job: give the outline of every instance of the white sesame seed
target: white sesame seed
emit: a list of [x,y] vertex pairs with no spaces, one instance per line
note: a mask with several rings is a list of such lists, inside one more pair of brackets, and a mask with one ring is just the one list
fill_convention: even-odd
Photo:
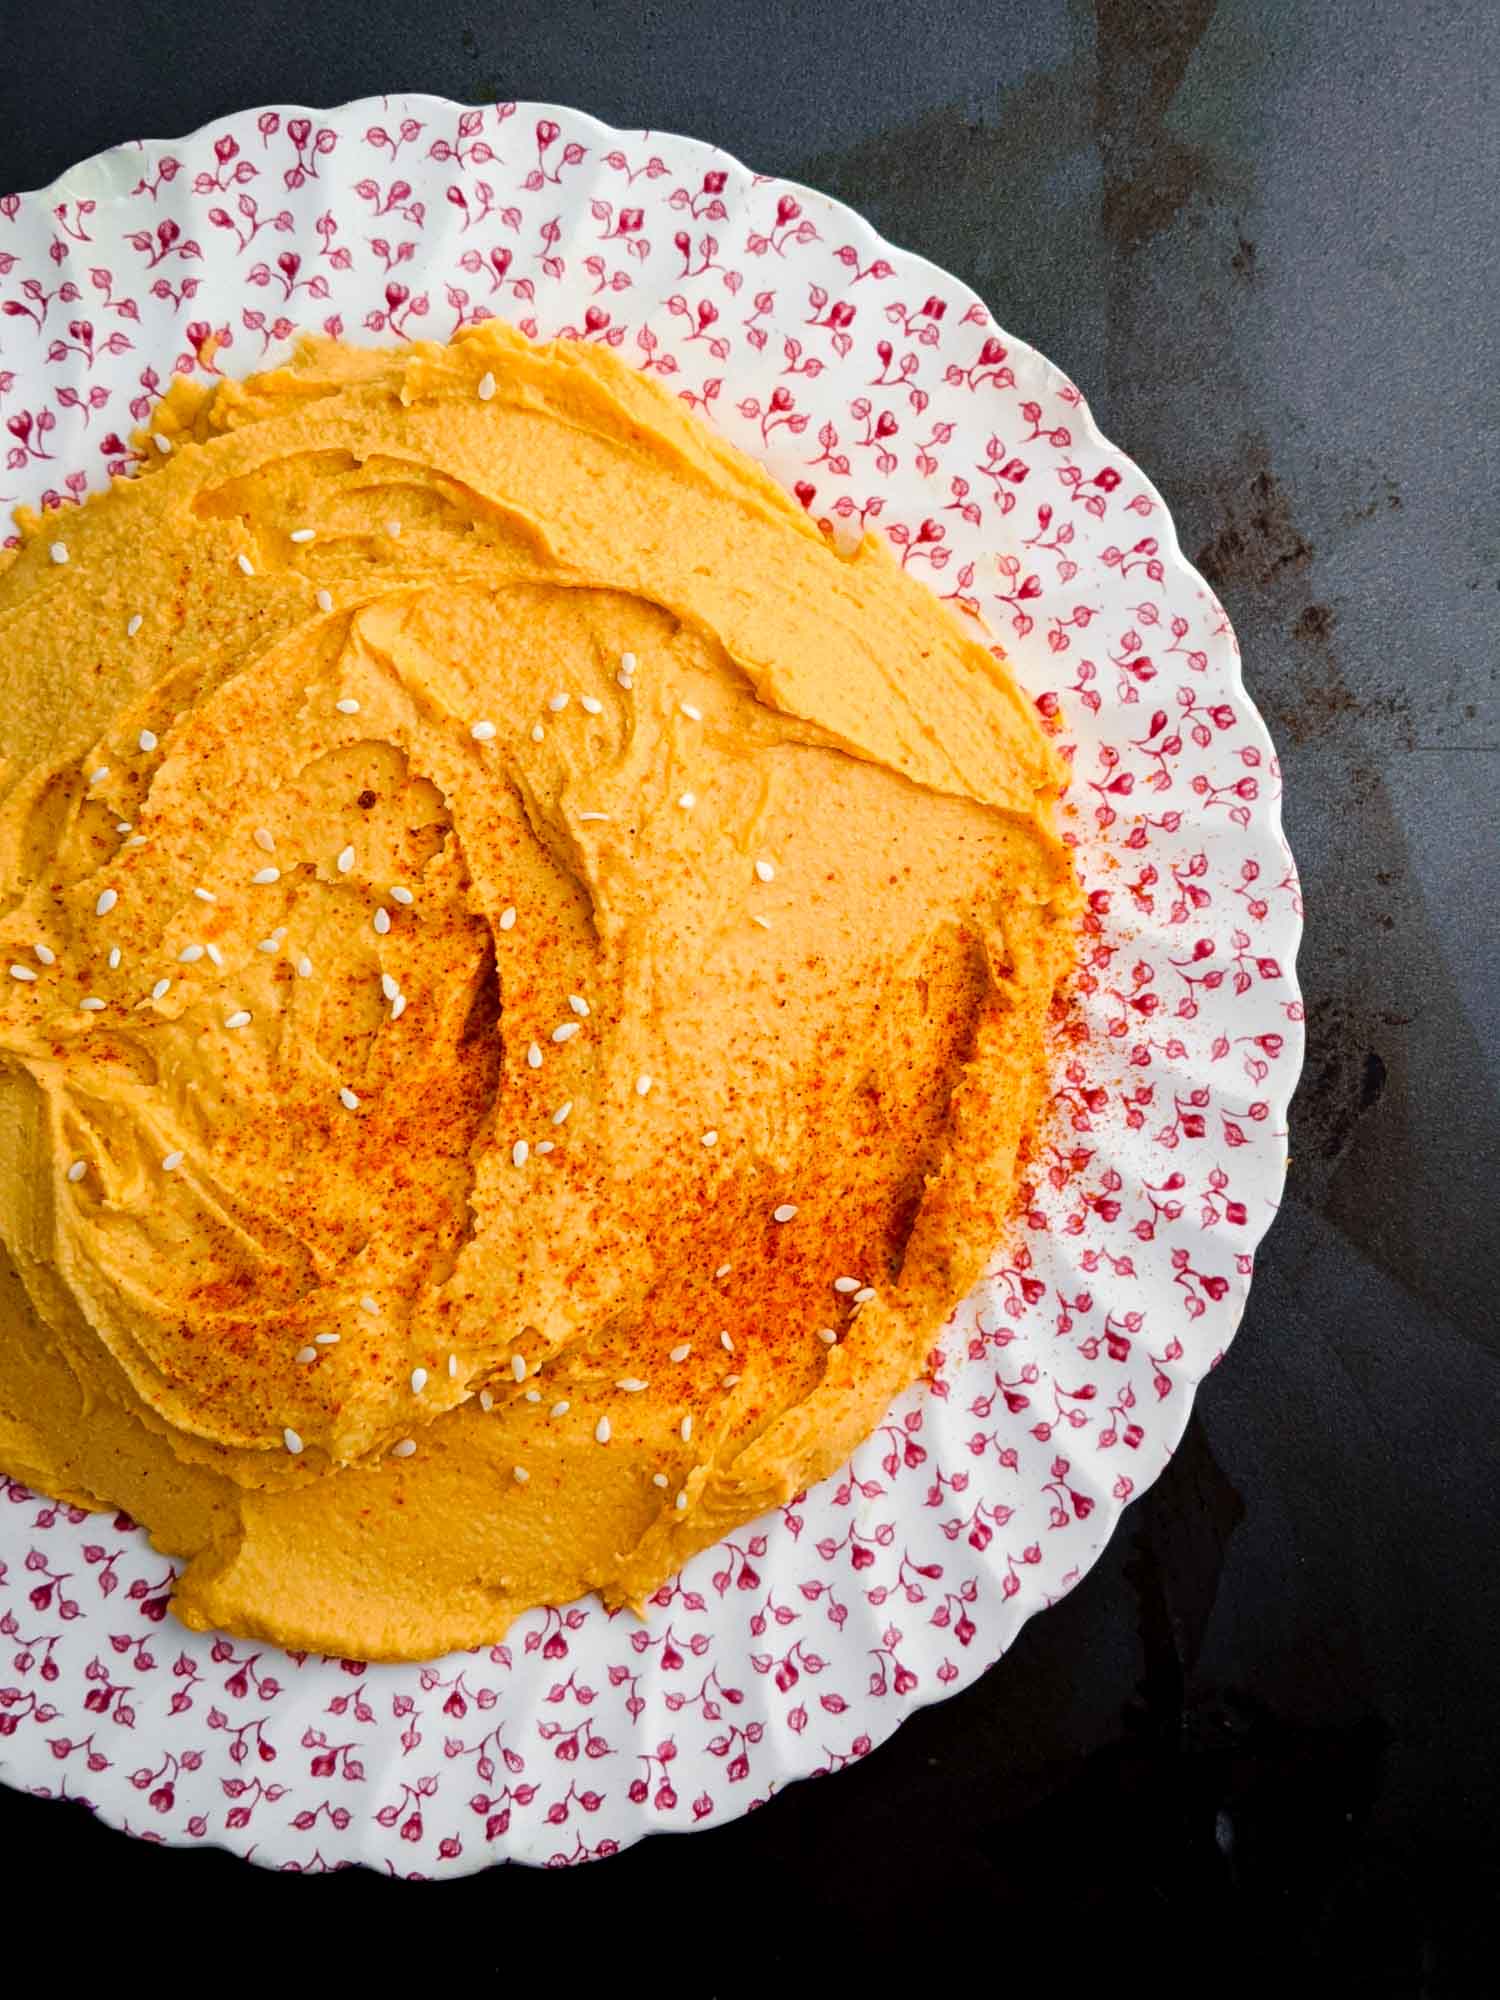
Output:
[[337,1332],[323,1332],[315,1335],[315,1340],[318,1345],[328,1346],[339,1344],[340,1336]]
[[110,776],[109,766],[103,766],[97,768],[89,774],[88,781],[91,786],[101,783]]
[[386,534],[392,538],[399,538],[402,532],[402,523],[398,520],[390,520],[385,523]]
[[359,1108],[360,1100],[357,1094],[349,1087],[345,1086],[340,1088],[338,1094],[341,1105],[348,1110],[353,1111]]
[[381,977],[381,986],[383,997],[388,1001],[394,1000],[398,995],[400,990],[398,982],[389,972],[382,972]]
[[565,1123],[573,1108],[572,1101],[568,1100],[561,1104],[552,1115],[552,1124],[557,1127]]
[[287,933],[287,925],[281,925],[274,928],[270,934],[278,944],[283,941]]
[[[118,822],[115,829],[117,833],[124,834],[129,834],[132,830],[132,822]],[[131,845],[136,844],[132,842]]]
[[373,1316],[378,1316],[381,1309],[377,1301],[371,1294],[362,1295],[359,1303],[361,1310]]
[[818,1331],[818,1339],[825,1344],[830,1346],[836,1343],[838,1338],[836,1330],[829,1328],[823,1328]]
[[702,711],[693,704],[685,702],[680,704],[680,711],[683,716],[695,722],[702,722]]
[[480,719],[471,724],[470,733],[473,739],[480,742],[487,742],[493,740],[497,733],[496,725],[488,719]]
[[770,921],[764,915],[754,914],[750,920],[764,930],[769,931],[772,927]]
[[477,393],[480,401],[490,401],[496,393],[496,381],[492,372],[486,371],[477,385]]
[[249,557],[244,552],[240,552],[236,558],[237,564],[243,574],[248,577],[255,575],[254,567]]
[[685,1442],[690,1441],[693,1425],[692,1415],[688,1414],[683,1417],[679,1426],[681,1438]]
[[637,668],[637,658],[633,652],[625,651],[620,658],[620,670],[629,676],[633,676]]
[[726,1262],[717,1267],[714,1275],[717,1279],[721,1279],[729,1274],[732,1269],[732,1264]]
[[360,705],[357,699],[350,697],[344,697],[337,700],[334,705],[337,712],[351,716],[360,713]]
[[161,1164],[164,1171],[171,1172],[176,1170],[181,1164],[184,1156],[181,1150],[174,1150],[169,1152],[163,1157]]
[[547,1155],[555,1150],[555,1143],[550,1139],[544,1139],[536,1143],[535,1151],[539,1155]]
[[669,1358],[673,1363],[679,1364],[686,1360],[691,1350],[691,1342],[682,1342],[670,1349]]
[[515,1482],[523,1485],[529,1481],[530,1475],[529,1470],[519,1465],[512,1467],[512,1475]]
[[617,1389],[626,1393],[639,1393],[645,1390],[649,1385],[645,1380],[633,1377],[626,1377],[618,1379],[615,1385]]
[[410,906],[414,903],[414,896],[412,891],[403,885],[392,885],[388,892],[392,900],[403,907]]
[[652,1485],[660,1489],[665,1489],[669,1483],[667,1477],[664,1473],[659,1472],[652,1475]]
[[565,691],[558,691],[549,697],[547,705],[549,710],[554,713],[560,713],[567,708],[569,701],[569,694]]
[[297,961],[296,969],[299,977],[306,978],[311,976],[313,968],[311,958],[304,954]]
[[677,803],[681,809],[690,810],[696,805],[696,795],[690,791],[686,791],[679,796]]
[[716,1129],[710,1128],[701,1135],[701,1143],[707,1148],[713,1148],[717,1144],[719,1135]]
[[833,1288],[840,1293],[852,1293],[859,1290],[861,1282],[858,1278],[849,1276],[842,1276],[833,1280]]
[[60,565],[67,563],[69,559],[69,552],[65,543],[56,541],[51,544],[49,553],[53,563]]
[[594,1432],[595,1441],[602,1445],[610,1442],[611,1432],[611,1425],[608,1417],[604,1416],[599,1419]]
[[311,543],[315,538],[316,530],[305,527],[290,531],[289,539],[292,543],[300,545]]
[[787,1223],[794,1218],[798,1211],[795,1204],[786,1203],[778,1206],[773,1212],[773,1220],[779,1224]]
[[643,1073],[635,1079],[635,1090],[637,1095],[643,1098],[648,1095],[653,1085],[653,1078],[648,1074]]
[[769,860],[759,859],[754,863],[755,874],[762,883],[770,883],[775,877],[775,867]]
[[252,832],[252,837],[256,845],[266,852],[274,851],[275,843],[274,836],[268,828],[258,827]]
[[118,969],[121,959],[121,954],[119,946],[111,946],[107,956],[107,964],[111,970]]
[[538,723],[533,725],[530,731],[530,735],[532,742],[540,744],[544,739],[545,732],[542,724]]
[[628,692],[633,690],[633,679],[622,670],[616,674],[617,683],[624,690]]
[[721,1386],[731,1389],[738,1385],[742,1378],[739,1373],[728,1373],[721,1378]]
[[516,920],[516,911],[514,906],[508,906],[500,915],[498,922],[499,928],[503,931],[509,931],[514,927]]
[[458,1373],[458,1363],[456,1354],[449,1353],[446,1362],[447,1373],[450,1379],[456,1378]]
[[417,1449],[415,1439],[406,1438],[393,1445],[390,1456],[398,1458],[406,1458],[413,1455]]
[[399,1020],[406,1010],[407,1000],[404,994],[398,993],[391,1003],[391,1021]]
[[135,613],[128,621],[126,627],[126,636],[131,639],[138,634],[144,622],[141,614]]
[[412,1393],[419,1394],[423,1392],[428,1380],[428,1373],[424,1368],[418,1367],[411,1372],[410,1383]]
[[104,1011],[106,1004],[104,1000],[96,996],[89,996],[82,999],[79,1004],[82,1010],[91,1012]]
[[271,935],[257,942],[256,949],[264,954],[273,955],[279,950],[280,941],[275,935]]
[[578,1033],[580,1024],[576,1021],[567,1021],[560,1024],[553,1030],[551,1039],[556,1043],[562,1043],[569,1040]]
[[557,1402],[551,1407],[550,1415],[555,1418],[559,1418],[567,1414],[570,1409],[570,1403],[566,1398]]
[[142,752],[149,753],[155,750],[158,746],[158,739],[155,733],[148,729],[142,729],[138,736],[138,747]]
[[540,1045],[533,1041],[528,1047],[527,1060],[528,1066],[534,1069],[538,1069],[542,1066],[543,1056]]
[[580,704],[589,715],[597,715],[602,712],[603,704],[597,697],[585,695],[580,698]]
[[382,906],[377,908],[372,919],[372,927],[378,935],[387,935],[390,929],[392,920],[386,907]]
[[226,1029],[234,1030],[242,1028],[250,1023],[252,1017],[248,1010],[238,1009],[226,1018],[224,1024]]
[[161,455],[169,455],[172,449],[172,441],[164,434],[158,431],[153,434],[153,441]]
[[735,1352],[735,1346],[732,1338],[727,1330],[720,1330],[719,1341],[724,1350],[731,1353]]
[[519,1383],[524,1382],[527,1375],[527,1364],[524,1355],[517,1353],[511,1356],[511,1369],[514,1379]]
[[580,823],[591,822],[607,822],[609,815],[601,811],[589,811],[578,814]]
[[293,1455],[301,1454],[303,1447],[303,1440],[294,1429],[288,1427],[283,1430],[283,1439],[286,1450]]
[[280,869],[273,865],[268,865],[256,871],[251,878],[253,884],[260,886],[266,886],[277,882],[280,878]]
[[195,886],[193,893],[198,900],[211,904],[217,902],[217,897],[215,893],[201,886]]
[[326,614],[331,612],[333,608],[333,601],[331,593],[325,588],[319,588],[315,594],[315,601],[319,610]]
[[52,949],[44,943],[38,942],[33,945],[34,954],[43,966],[50,966],[56,963],[56,956]]
[[587,1018],[590,1013],[589,1003],[584,997],[576,994],[569,994],[568,1003],[572,1012],[580,1018]]
[[307,1345],[298,1350],[294,1358],[299,1365],[308,1365],[318,1360],[318,1351],[315,1345]]
[[529,1157],[530,1150],[528,1142],[524,1139],[518,1139],[513,1145],[511,1154],[513,1165],[519,1168],[525,1165]]
[[492,1393],[487,1389],[481,1389],[478,1398],[482,1411],[488,1413],[493,1410],[494,1402]]
[[105,888],[97,897],[95,907],[95,914],[99,916],[107,915],[115,906],[118,901],[118,892],[112,888]]
[[197,943],[193,943],[183,947],[178,956],[178,962],[190,964],[196,962],[204,956],[204,945]]
[[877,1297],[876,1288],[869,1286],[863,1286],[854,1295],[854,1303],[859,1304],[865,1303]]
[[170,988],[171,982],[169,978],[164,977],[155,982],[151,990],[151,997],[153,1001],[162,999]]
[[677,1511],[685,1511],[688,1504],[688,1497],[685,1490],[680,1490],[675,1497],[674,1505]]
[[78,1159],[71,1163],[67,1170],[67,1178],[69,1182],[77,1183],[86,1175],[88,1164],[86,1160]]
[[136,834],[124,842],[125,847],[130,848],[135,848],[145,844],[146,837],[140,834]]

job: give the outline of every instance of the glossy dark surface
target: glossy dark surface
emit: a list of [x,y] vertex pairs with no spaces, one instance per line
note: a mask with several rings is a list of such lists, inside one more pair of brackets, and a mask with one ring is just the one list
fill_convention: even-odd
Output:
[[355,1874],[313,1884],[129,1844],[74,1813],[0,1793],[0,1846],[13,1952],[59,1887],[170,1976],[175,1929],[199,1954],[228,1938],[271,1976],[315,1975],[321,1952],[449,1983],[493,1968],[571,1989],[582,1974],[694,1993],[920,1974],[936,1990],[1026,1973],[1085,1994],[1133,1982],[1232,1991],[1256,1967],[1293,1993],[1487,1993],[1500,1804],[1500,1227],[1497,1223],[1497,653],[1500,649],[1500,12],[1485,0],[1226,0],[792,5],[451,4],[449,0],[117,7],[57,1],[0,16],[0,187],[30,187],[121,138],[173,135],[254,102],[332,103],[389,88],[568,101],[611,122],[692,131],[759,167],[825,187],[964,280],[1084,388],[1105,430],[1147,468],[1237,624],[1249,683],[1277,738],[1310,920],[1301,966],[1311,1036],[1286,1207],[1262,1252],[1246,1322],[1173,1463],[1085,1582],[972,1691],[917,1717],[862,1768],[797,1790],[734,1828],[649,1844],[577,1876],[507,1873],[422,1891]]

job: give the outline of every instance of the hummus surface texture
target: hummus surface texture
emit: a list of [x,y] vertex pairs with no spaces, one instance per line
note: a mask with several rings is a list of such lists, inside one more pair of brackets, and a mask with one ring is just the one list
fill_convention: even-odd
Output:
[[870,538],[841,552],[762,471],[607,351],[484,327],[446,345],[375,351],[309,341],[287,367],[203,388],[178,382],[142,437],[143,474],[79,509],[25,518],[0,589],[0,1469],[51,1496],[129,1511],[183,1567],[174,1604],[185,1622],[365,1658],[419,1658],[494,1640],[522,1610],[589,1591],[637,1608],[686,1556],[834,1470],[922,1369],[941,1324],[1006,1233],[1025,1139],[1046,1091],[1045,1018],[1072,959],[1078,889],[1053,817],[1062,768],[1003,660]]

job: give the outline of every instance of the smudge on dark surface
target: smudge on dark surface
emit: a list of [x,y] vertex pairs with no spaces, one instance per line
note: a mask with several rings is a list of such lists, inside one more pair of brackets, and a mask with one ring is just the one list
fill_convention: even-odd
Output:
[[1316,603],[1308,606],[1300,613],[1293,627],[1293,637],[1307,643],[1326,643],[1336,622],[1336,616],[1331,607],[1325,604]]
[[1361,1118],[1378,1102],[1386,1087],[1388,1072],[1384,1056],[1366,1042],[1372,1023],[1342,995],[1326,993],[1308,1007],[1307,1027],[1309,1052],[1297,1098],[1296,1127],[1299,1158],[1310,1152],[1327,1162],[1337,1161],[1346,1149]]
[[1264,444],[1253,443],[1246,452],[1234,482],[1220,486],[1217,496],[1224,521],[1215,534],[1197,550],[1194,564],[1219,593],[1235,587],[1265,587],[1290,570],[1303,570],[1313,558],[1314,549],[1295,524],[1290,502],[1272,470]]
[[1242,234],[1238,238],[1236,249],[1230,259],[1230,265],[1236,276],[1248,283],[1253,282],[1256,275],[1257,245]]
[[1102,220],[1106,235],[1123,251],[1132,251],[1169,224],[1202,188],[1212,172],[1207,154],[1170,134],[1166,116],[1194,52],[1213,19],[1217,0],[1095,0],[1098,58],[1096,129],[1104,180]]

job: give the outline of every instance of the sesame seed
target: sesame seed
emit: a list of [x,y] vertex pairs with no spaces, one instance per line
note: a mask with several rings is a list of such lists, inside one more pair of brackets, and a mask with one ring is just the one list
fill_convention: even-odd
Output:
[[643,1098],[648,1095],[653,1085],[653,1078],[648,1074],[643,1073],[635,1079],[635,1090],[637,1095]]
[[616,674],[617,683],[624,690],[628,692],[633,690],[633,679],[622,670]]
[[411,1372],[410,1383],[411,1389],[414,1394],[422,1393],[428,1381],[428,1373],[424,1368],[418,1367]]
[[235,1030],[249,1025],[252,1017],[248,1010],[238,1009],[226,1018],[224,1024],[226,1029]]
[[721,1386],[728,1389],[736,1387],[741,1381],[740,1373],[727,1373],[721,1380]]
[[500,915],[498,922],[499,928],[503,931],[509,931],[514,927],[516,920],[516,911],[514,906],[508,906]]
[[406,1458],[413,1455],[417,1449],[415,1439],[406,1438],[393,1445],[390,1456],[398,1458]]
[[56,956],[52,949],[44,943],[38,942],[33,945],[34,954],[43,966],[52,966],[56,961]]
[[578,816],[581,823],[588,822],[606,822],[609,816],[601,811],[581,812]]
[[696,805],[696,795],[690,791],[686,791],[679,796],[677,803],[681,809],[690,810]]
[[164,997],[172,984],[169,978],[163,977],[154,984],[151,990],[151,997],[153,1001],[159,1000]]
[[266,886],[277,882],[280,878],[280,869],[273,865],[269,865],[261,868],[254,873],[251,879],[253,884],[260,886]]
[[236,557],[237,565],[245,576],[250,577],[255,574],[254,568],[249,556],[241,552]]
[[528,1142],[524,1139],[518,1139],[513,1145],[511,1154],[513,1165],[519,1168],[524,1166],[529,1158],[530,1150]]
[[620,670],[628,676],[633,676],[637,667],[637,656],[632,652],[627,651],[622,654],[620,660]]
[[685,1511],[688,1504],[688,1497],[685,1490],[681,1490],[676,1494],[674,1505],[677,1511]]
[[311,543],[315,538],[316,530],[305,527],[290,531],[289,539],[292,543],[300,545]]
[[626,1393],[640,1393],[648,1387],[648,1383],[640,1378],[630,1377],[618,1379],[615,1385],[617,1389]]
[[557,1127],[565,1123],[573,1107],[572,1101],[568,1100],[561,1104],[552,1115],[552,1124]]
[[75,1183],[81,1180],[86,1174],[88,1164],[86,1160],[79,1159],[72,1162],[68,1168],[66,1176],[69,1182]]
[[690,1440],[693,1426],[693,1417],[689,1414],[683,1417],[679,1427],[681,1437],[685,1443]]
[[119,946],[111,946],[107,956],[107,964],[111,970],[118,969],[121,959],[121,954]]
[[82,999],[79,1004],[82,1010],[92,1012],[103,1011],[106,1005],[104,1000],[96,996],[89,996]]
[[153,441],[161,455],[169,455],[172,449],[172,441],[162,433],[158,431],[153,434]]
[[399,1020],[406,1010],[407,1000],[404,994],[398,993],[391,1003],[391,1021]]
[[841,1276],[833,1281],[833,1288],[840,1293],[852,1293],[859,1290],[861,1281],[857,1278],[849,1276]]
[[339,1334],[334,1332],[321,1332],[314,1337],[317,1344],[326,1346],[339,1344],[340,1338]]
[[679,1364],[686,1360],[691,1350],[691,1342],[681,1342],[670,1350],[669,1359],[674,1363]]
[[135,848],[145,844],[145,835],[136,834],[123,844],[128,848]]
[[69,559],[69,552],[66,545],[60,541],[56,541],[51,544],[49,553],[52,562],[59,565],[66,564]]
[[838,1338],[836,1330],[831,1328],[823,1328],[818,1331],[818,1339],[827,1345],[834,1345]]
[[183,947],[178,956],[178,962],[188,964],[195,963],[204,956],[205,947],[197,942]]
[[684,702],[680,704],[680,711],[683,716],[695,722],[701,722],[703,718],[701,710],[693,704]]
[[458,1373],[458,1362],[455,1354],[449,1353],[446,1362],[447,1373],[450,1379],[456,1378]]
[[531,740],[535,743],[541,743],[544,739],[545,733],[542,724],[538,723],[533,725],[530,731]]
[[701,1143],[707,1148],[712,1148],[717,1144],[719,1136],[717,1130],[712,1128],[701,1134]]
[[482,1410],[486,1413],[492,1411],[494,1403],[493,1394],[487,1389],[482,1389],[479,1393],[478,1399]]
[[666,1474],[658,1472],[652,1475],[652,1485],[661,1489],[665,1489],[669,1483]]
[[557,691],[548,700],[548,710],[554,713],[560,713],[567,708],[569,701],[569,694],[565,691]]
[[378,1316],[381,1309],[377,1301],[373,1296],[366,1294],[361,1297],[359,1303],[361,1310],[373,1316]]
[[411,906],[414,901],[413,891],[402,885],[392,885],[388,892],[392,900],[402,906]]
[[158,739],[155,733],[148,729],[142,729],[138,736],[138,746],[141,751],[147,753],[153,752],[158,746]]
[[318,1351],[316,1346],[310,1345],[301,1348],[294,1357],[296,1362],[301,1365],[309,1365],[318,1359]]
[[193,891],[195,898],[209,904],[215,903],[218,899],[215,893],[201,886],[196,886]]
[[97,897],[95,907],[95,914],[99,916],[107,915],[115,906],[118,901],[118,892],[112,888],[105,888]]
[[167,1153],[162,1159],[161,1164],[164,1171],[171,1172],[175,1171],[181,1164],[184,1156],[181,1150],[174,1150]]
[[475,740],[481,742],[487,742],[493,740],[497,733],[496,725],[488,719],[481,719],[474,722],[470,728],[471,737]]
[[566,1398],[555,1403],[551,1408],[550,1415],[555,1418],[559,1418],[567,1414],[570,1409],[570,1403]]
[[274,852],[275,842],[274,837],[270,830],[264,827],[254,829],[252,837],[256,845],[266,852]]
[[527,1365],[524,1355],[518,1353],[511,1356],[511,1369],[514,1379],[519,1383],[525,1381],[527,1373]]
[[383,997],[389,1001],[394,1000],[398,995],[400,990],[399,985],[394,976],[384,971],[381,975],[381,986]]
[[736,1350],[733,1340],[727,1330],[721,1330],[719,1336],[720,1345],[728,1352],[732,1353]]
[[773,1220],[779,1224],[785,1224],[794,1218],[798,1211],[795,1204],[785,1203],[778,1206],[773,1212]]
[[869,1286],[863,1286],[854,1295],[854,1303],[859,1304],[865,1303],[877,1297],[876,1288]]
[[135,613],[128,621],[126,627],[126,636],[131,639],[138,634],[144,622],[141,614]]
[[90,773],[88,779],[90,786],[101,783],[110,776],[109,766],[101,766]]
[[340,1088],[338,1094],[341,1105],[348,1110],[353,1111],[359,1108],[360,1100],[356,1093],[346,1086]]
[[306,978],[311,976],[313,969],[311,958],[304,954],[297,961],[296,969],[299,977]]
[[528,1047],[527,1056],[527,1065],[533,1069],[539,1069],[542,1065],[543,1055],[539,1044],[533,1041]]
[[398,520],[391,520],[386,522],[385,527],[387,535],[392,538],[399,538],[402,532],[402,523]]
[[551,1039],[556,1043],[566,1042],[579,1032],[579,1023],[575,1021],[568,1021],[560,1024],[553,1030]]
[[775,867],[769,860],[759,859],[754,863],[755,874],[762,883],[770,883],[775,877]]
[[377,908],[372,919],[372,925],[375,932],[380,935],[387,935],[391,927],[391,917],[386,907],[382,906]]
[[714,1275],[717,1279],[721,1279],[729,1274],[732,1269],[732,1264],[727,1262],[717,1267]]
[[570,994],[568,998],[568,1004],[573,1013],[581,1018],[588,1018],[590,1011],[589,1004],[585,998],[576,994]]
[[326,614],[331,612],[333,608],[333,601],[331,593],[325,588],[319,588],[315,594],[315,601],[319,610]]
[[751,920],[761,928],[768,931],[772,928],[770,921],[762,915],[757,914],[752,916]]
[[529,1470],[517,1464],[512,1470],[512,1475],[515,1482],[523,1485],[529,1481],[530,1475]]
[[352,697],[344,697],[337,700],[334,705],[337,712],[346,715],[354,715],[360,712],[360,703]]
[[603,704],[598,698],[588,695],[580,697],[580,704],[589,715],[597,715],[602,712]]
[[543,1139],[537,1143],[535,1150],[538,1155],[547,1155],[555,1150],[555,1143],[549,1139]]
[[303,1447],[303,1440],[294,1429],[288,1427],[283,1430],[283,1439],[286,1450],[293,1455],[301,1454]]
[[608,1417],[604,1416],[599,1419],[594,1432],[595,1441],[602,1445],[610,1442],[611,1432],[611,1425]]
[[492,372],[487,371],[481,378],[477,386],[477,393],[480,401],[490,401],[496,393],[496,381]]

